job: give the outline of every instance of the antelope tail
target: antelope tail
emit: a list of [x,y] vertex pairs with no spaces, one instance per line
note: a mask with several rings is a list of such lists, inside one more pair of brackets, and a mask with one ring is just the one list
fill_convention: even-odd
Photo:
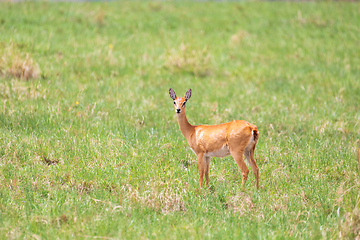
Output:
[[259,137],[259,132],[257,128],[255,126],[255,129],[254,127],[252,131],[254,132],[252,132],[253,136],[255,142],[257,142]]

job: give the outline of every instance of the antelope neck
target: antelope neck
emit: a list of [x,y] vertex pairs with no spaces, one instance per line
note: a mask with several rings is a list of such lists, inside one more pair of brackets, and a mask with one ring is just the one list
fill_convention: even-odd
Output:
[[185,111],[182,112],[177,114],[178,122],[180,129],[182,133],[185,137],[187,139],[189,138],[194,131],[195,129],[195,127],[189,123],[186,116]]

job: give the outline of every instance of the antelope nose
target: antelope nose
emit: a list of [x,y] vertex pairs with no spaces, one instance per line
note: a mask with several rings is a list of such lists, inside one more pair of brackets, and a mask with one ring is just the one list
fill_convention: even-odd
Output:
[[179,113],[182,111],[178,108],[177,110],[176,108],[176,112]]

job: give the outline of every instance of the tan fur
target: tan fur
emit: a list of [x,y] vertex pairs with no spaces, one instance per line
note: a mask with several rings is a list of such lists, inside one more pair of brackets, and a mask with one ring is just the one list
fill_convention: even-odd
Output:
[[227,123],[216,125],[191,125],[186,118],[184,101],[185,103],[191,97],[191,89],[186,93],[185,98],[176,96],[174,91],[170,88],[169,92],[174,101],[174,105],[180,129],[187,140],[191,148],[197,156],[200,180],[200,188],[203,184],[203,177],[205,173],[206,184],[209,185],[209,179],[210,159],[212,156],[221,157],[232,155],[242,173],[242,185],[245,185],[249,171],[243,159],[244,154],[253,171],[256,179],[256,185],[259,189],[259,171],[254,158],[254,152],[259,134],[256,126],[243,120],[235,120]]

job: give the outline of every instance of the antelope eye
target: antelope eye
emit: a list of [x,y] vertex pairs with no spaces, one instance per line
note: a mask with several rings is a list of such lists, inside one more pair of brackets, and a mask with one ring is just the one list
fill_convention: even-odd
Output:
[[181,105],[184,106],[185,106],[186,102],[185,102]]
[[175,104],[176,104],[175,100],[174,103]]

